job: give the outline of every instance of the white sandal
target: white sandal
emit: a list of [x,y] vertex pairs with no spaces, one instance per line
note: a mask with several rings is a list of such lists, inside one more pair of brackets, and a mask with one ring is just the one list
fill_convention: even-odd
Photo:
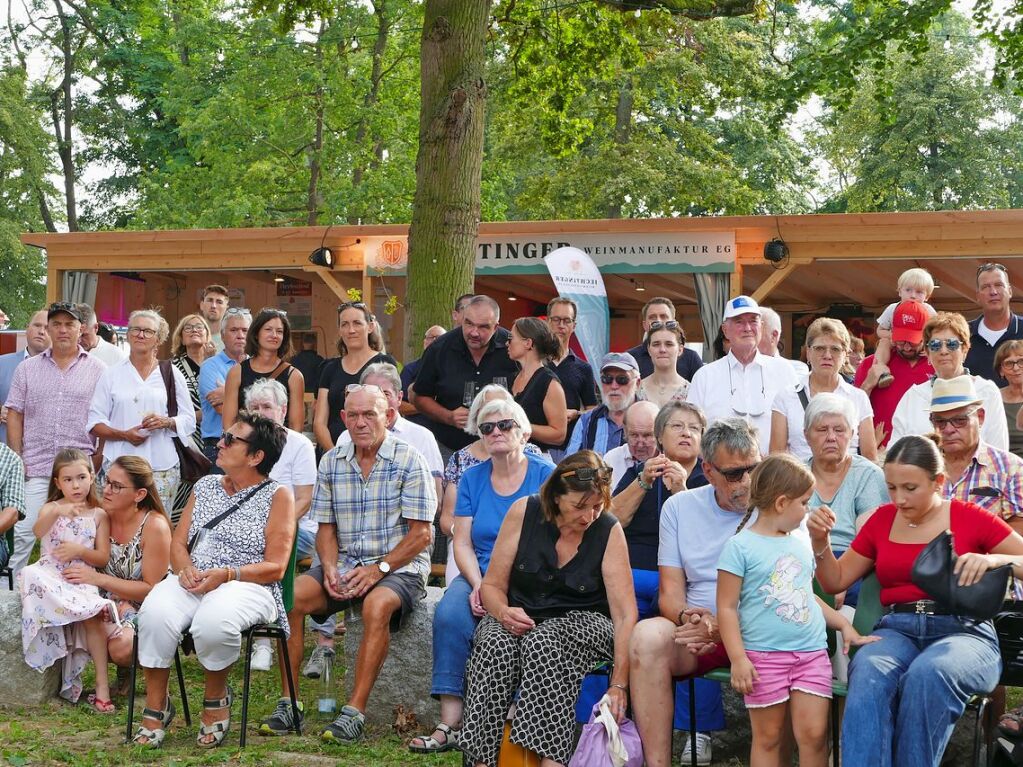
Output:
[[412,740],[420,740],[422,743],[421,747],[410,742],[408,747],[411,752],[416,753],[441,753],[458,748],[458,741],[459,730],[455,730],[445,723],[441,722],[433,730],[443,732],[445,739],[443,743],[433,737],[432,733],[427,736],[418,736]]
[[[174,717],[175,711],[173,703],[168,695],[166,708],[162,711],[144,708],[142,715],[143,719],[150,718],[160,723],[161,727],[151,729],[144,726],[139,726],[131,741],[135,744],[146,748],[157,749],[161,747],[166,737],[166,731]],[[139,738],[148,738],[146,743],[141,742]]]
[[[233,700],[233,693],[229,685],[225,697],[220,699],[204,699],[202,705],[205,710],[227,709],[227,717],[208,725],[200,723],[199,731],[197,737],[197,744],[204,748],[213,748],[221,745],[230,728],[231,714],[230,710]],[[212,736],[215,740],[208,742],[202,741],[205,736]]]

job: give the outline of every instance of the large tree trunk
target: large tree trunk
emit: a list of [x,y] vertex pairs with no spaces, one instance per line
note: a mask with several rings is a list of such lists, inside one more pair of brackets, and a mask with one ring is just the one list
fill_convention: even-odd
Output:
[[[616,121],[614,135],[614,143],[619,157],[624,155],[631,137],[632,117],[632,111],[634,103],[634,94],[631,74],[625,74],[622,81],[616,108]],[[610,200],[605,213],[607,218],[612,219],[621,218],[623,198],[616,192],[615,198]]]
[[316,40],[315,51],[315,56],[317,63],[317,73],[320,79],[314,91],[315,110],[314,117],[315,121],[314,136],[309,149],[309,161],[310,175],[307,191],[307,197],[306,204],[307,214],[306,225],[311,226],[317,225],[322,199],[318,188],[321,172],[321,156],[323,145],[324,105],[322,37],[326,28],[326,22],[321,20]]
[[450,308],[459,294],[473,291],[476,240],[479,226],[486,87],[484,80],[485,38],[491,0],[426,0],[421,53],[421,101],[419,146],[416,168],[416,190],[410,230],[405,332],[405,359],[418,357],[422,334],[429,325],[450,323]]
[[[72,130],[73,122],[72,79],[74,71],[74,54],[70,22],[60,0],[56,0],[55,5],[60,22],[63,77],[60,86],[51,93],[51,117],[59,155],[61,162],[66,204],[67,223],[69,232],[78,231],[77,210],[75,184],[76,176],[74,163]],[[61,123],[61,111],[63,118],[63,127]]]
[[[373,112],[378,102],[383,74],[384,57],[387,49],[391,20],[385,0],[376,0],[373,11],[377,21],[377,33],[373,50],[370,88],[366,95],[363,105],[363,116],[359,122],[355,139],[356,150],[360,155],[353,168],[352,177],[353,189],[357,189],[362,183],[368,161],[362,155],[364,143],[368,140],[370,122],[373,118]],[[383,145],[377,138],[374,142],[373,155],[378,163],[381,158]],[[349,224],[360,224],[364,211],[353,211],[349,216]]]

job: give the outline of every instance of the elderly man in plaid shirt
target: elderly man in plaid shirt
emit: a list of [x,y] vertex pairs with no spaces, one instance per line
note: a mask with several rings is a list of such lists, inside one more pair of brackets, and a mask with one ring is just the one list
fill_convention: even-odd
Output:
[[[347,387],[342,417],[352,441],[330,451],[322,458],[309,512],[319,524],[315,545],[321,564],[295,580],[294,607],[288,616],[291,627],[290,650],[293,678],[297,679],[303,651],[303,625],[306,614],[321,620],[339,611],[361,603],[364,633],[357,657],[352,694],[335,721],[321,733],[322,740],[352,742],[362,737],[367,700],[389,649],[390,632],[424,595],[430,567],[429,552],[437,500],[433,477],[423,455],[386,429],[396,415],[379,386],[354,383]],[[274,713],[260,725],[263,734],[284,734],[293,724],[289,698],[282,697]],[[286,677],[282,668],[282,690],[286,690]]]
[[20,457],[5,444],[0,443],[0,568],[6,567],[12,552],[9,546],[8,533],[17,522],[25,517],[24,467]]

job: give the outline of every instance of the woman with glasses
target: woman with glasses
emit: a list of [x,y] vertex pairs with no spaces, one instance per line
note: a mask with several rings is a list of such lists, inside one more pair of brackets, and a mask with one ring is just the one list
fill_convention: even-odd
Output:
[[640,381],[637,390],[636,400],[646,400],[655,403],[659,408],[672,401],[685,401],[690,383],[677,372],[676,364],[685,347],[685,338],[681,325],[675,320],[652,322],[644,338],[644,343],[653,363],[654,369],[650,375]]
[[489,459],[465,471],[458,484],[454,515],[454,554],[460,575],[450,582],[436,611],[433,624],[433,677],[431,693],[441,701],[441,720],[431,735],[414,738],[409,746],[411,751],[421,753],[446,751],[455,748],[463,711],[462,699],[465,669],[475,628],[485,611],[479,592],[502,523],[513,502],[537,492],[554,468],[546,459],[525,451],[531,427],[524,411],[517,403],[502,398],[486,402],[476,411],[474,423]]
[[1000,345],[995,354],[994,368],[1008,383],[1000,391],[1006,415],[1009,438],[1009,451],[1023,458],[1023,429],[1020,422],[1021,418],[1020,414],[1023,407],[1023,340],[1011,340]]
[[[928,359],[935,372],[936,378],[947,380],[969,373],[964,365],[970,346],[970,331],[966,320],[958,313],[940,312],[923,327],[923,340]],[[907,435],[921,435],[931,433],[930,410],[933,379],[913,386],[905,393],[896,408],[892,420],[891,443]],[[1009,435],[1002,395],[997,386],[990,380],[974,375],[973,379],[977,394],[983,401],[984,418],[981,428],[981,440],[990,446],[1004,450],[1009,449]]]
[[597,662],[613,660],[609,691],[612,715],[620,722],[628,705],[629,663],[628,645],[637,615],[626,541],[620,523],[608,512],[611,504],[610,470],[593,451],[582,450],[561,461],[537,494],[515,501],[502,524],[480,592],[486,613],[476,630],[472,653],[466,672],[465,708],[460,743],[466,765],[495,765],[509,706],[516,700],[509,740],[538,755],[544,765],[566,765],[572,757],[575,725],[574,706],[584,676]]
[[113,600],[117,605],[121,626],[108,622],[108,656],[118,667],[118,688],[114,694],[125,694],[128,677],[125,672],[130,668],[137,612],[151,589],[165,577],[169,570],[171,527],[155,486],[152,469],[144,458],[123,454],[111,463],[107,470],[101,505],[108,517],[110,528],[110,557],[107,565],[100,571],[83,563],[70,564],[63,572],[64,578],[71,583],[96,585],[102,597]]
[[367,305],[362,302],[348,302],[338,306],[338,334],[337,347],[339,356],[325,361],[321,369],[314,413],[313,428],[318,448],[325,452],[333,448],[345,427],[340,415],[344,406],[346,386],[360,381],[363,371],[371,364],[384,362],[397,366],[396,360],[384,352],[383,342],[375,319]]
[[508,344],[508,356],[519,365],[520,371],[512,383],[511,389],[516,401],[524,410],[531,425],[531,441],[544,451],[560,448],[567,436],[567,408],[565,392],[555,372],[547,364],[560,353],[560,345],[547,324],[534,317],[525,317],[514,321]]
[[848,383],[841,375],[849,354],[850,336],[845,326],[839,321],[823,317],[814,321],[807,330],[806,347],[809,375],[798,376],[797,389],[783,390],[776,395],[772,408],[772,420],[770,449],[771,453],[788,451],[805,462],[811,458],[811,450],[804,433],[804,415],[812,398],[821,393],[832,393],[850,402],[857,417],[848,443],[849,449],[872,461],[877,460],[877,443],[870,400],[864,391]]
[[[180,476],[178,456],[173,441],[175,435],[185,444],[191,439],[197,425],[193,403],[184,375],[168,362],[160,363],[156,356],[159,348],[169,337],[169,325],[157,311],[147,309],[134,311],[129,318],[127,337],[129,346],[129,357],[104,371],[95,387],[86,426],[102,444],[104,468],[121,455],[134,455],[144,458],[152,466],[154,482],[164,509],[172,508]],[[168,417],[168,380],[173,380],[178,415]]]
[[286,313],[274,308],[263,308],[253,320],[248,330],[244,350],[248,358],[231,368],[226,379],[222,415],[225,431],[233,424],[246,390],[258,380],[264,378],[277,381],[287,388],[288,398],[287,426],[296,431],[303,431],[305,418],[304,403],[305,385],[302,373],[286,361],[293,353],[291,342],[291,329]]
[[[200,368],[207,356],[212,335],[209,324],[201,314],[190,314],[181,319],[171,337],[171,364],[180,371],[186,382],[196,417],[196,428],[193,434],[194,447],[202,454],[204,448],[200,425],[202,413],[198,382]],[[169,509],[172,522],[176,522],[191,490],[191,483],[181,482],[176,493],[172,509]]]

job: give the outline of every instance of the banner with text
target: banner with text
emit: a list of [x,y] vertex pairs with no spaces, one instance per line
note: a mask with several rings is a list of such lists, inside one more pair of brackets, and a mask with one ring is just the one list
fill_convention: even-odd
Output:
[[555,250],[544,257],[543,262],[551,276],[559,296],[573,300],[577,304],[576,335],[597,380],[599,380],[601,359],[609,350],[610,334],[608,301],[605,286],[600,272],[592,259],[582,250],[572,247],[563,247]]

